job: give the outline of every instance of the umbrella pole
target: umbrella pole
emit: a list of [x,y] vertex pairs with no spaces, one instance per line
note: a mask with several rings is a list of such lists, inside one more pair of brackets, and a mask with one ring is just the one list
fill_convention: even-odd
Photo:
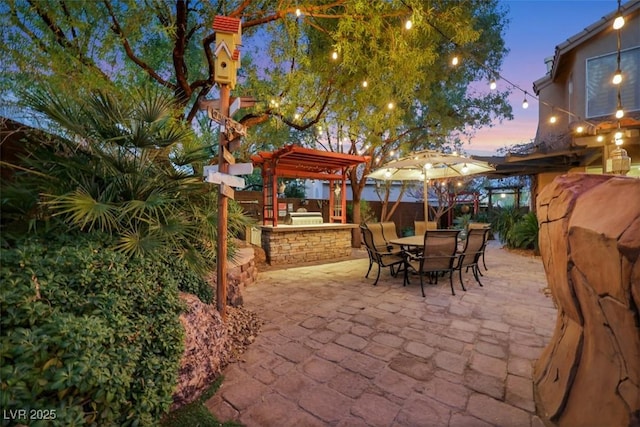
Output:
[[424,205],[424,216],[425,224],[428,220],[429,222],[429,217],[428,212],[429,214],[428,203],[428,180],[425,178],[423,181],[423,185]]

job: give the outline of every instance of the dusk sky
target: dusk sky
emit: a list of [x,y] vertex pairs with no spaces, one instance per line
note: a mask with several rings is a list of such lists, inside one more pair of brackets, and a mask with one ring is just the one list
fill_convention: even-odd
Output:
[[[533,95],[533,82],[546,75],[545,58],[554,55],[556,46],[617,9],[617,0],[503,0],[502,2],[508,10],[509,24],[505,32],[506,45],[510,51],[504,62],[500,74],[510,81]],[[530,141],[535,137],[538,118],[538,103],[528,95],[529,108],[525,110],[522,106],[524,95],[521,91],[514,89],[510,98],[514,119],[481,131],[472,139],[470,144],[465,144],[465,150],[471,154],[487,155],[494,154],[498,148]],[[505,81],[499,80],[498,86],[509,86]]]

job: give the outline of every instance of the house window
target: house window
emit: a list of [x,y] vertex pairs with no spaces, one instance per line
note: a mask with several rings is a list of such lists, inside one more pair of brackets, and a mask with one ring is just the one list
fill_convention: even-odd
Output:
[[[587,118],[614,115],[617,105],[617,88],[611,81],[616,69],[616,52],[607,55],[586,59],[586,92]],[[636,111],[640,110],[640,47],[635,47],[621,52],[621,68],[623,75],[623,80],[621,84],[621,101],[625,112]]]

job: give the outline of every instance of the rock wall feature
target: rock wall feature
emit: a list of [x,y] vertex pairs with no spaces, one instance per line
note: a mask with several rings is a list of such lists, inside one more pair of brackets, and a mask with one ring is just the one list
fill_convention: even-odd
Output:
[[640,426],[640,179],[606,175],[569,174],[557,178],[538,195],[539,244],[548,282],[558,308],[558,318],[553,337],[534,366],[534,388],[538,413],[547,425],[568,426]]
[[[258,271],[255,260],[254,249],[249,247],[245,248],[237,248],[235,257],[227,263],[227,303],[229,306],[236,307],[243,305],[242,289],[254,283],[257,279]],[[206,278],[215,291],[217,283],[217,274],[215,271]]]
[[185,331],[185,347],[179,372],[178,385],[174,394],[174,402],[171,409],[178,408],[194,401],[210,386],[220,373],[229,356],[230,350],[230,342],[227,331],[227,327],[224,323],[214,304],[209,305],[202,302],[194,295],[181,293],[180,298],[188,308],[181,314],[180,319]]
[[340,260],[351,256],[351,243],[352,229],[358,226],[353,224],[321,224],[315,226],[311,225],[305,226],[289,226],[285,225],[276,227],[263,226],[261,240],[267,262],[271,265],[279,265],[296,264],[315,261]]
[[[246,327],[247,321],[240,321],[251,317],[241,309],[229,309],[228,325],[223,322],[216,308],[216,303],[206,304],[193,295],[182,292],[180,296],[187,308],[180,318],[185,334],[185,348],[181,361],[178,383],[174,396],[173,410],[195,401],[207,389],[220,374],[223,367],[231,361],[237,358],[238,348],[242,349],[247,343],[238,343],[238,336],[246,335],[249,342],[255,338],[251,331],[259,326]],[[243,301],[241,289],[255,282],[258,274],[255,262],[253,248],[239,248],[234,259],[228,263],[227,274],[227,304],[233,307],[241,306]],[[217,280],[215,272],[207,278],[215,290]],[[230,327],[241,329],[242,334],[237,331],[228,332]]]

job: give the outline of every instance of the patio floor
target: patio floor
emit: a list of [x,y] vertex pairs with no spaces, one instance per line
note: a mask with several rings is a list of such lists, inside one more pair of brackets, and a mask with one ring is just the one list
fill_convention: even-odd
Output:
[[222,388],[205,404],[219,420],[236,420],[247,426],[520,426],[543,427],[542,421],[535,414],[532,385],[532,364],[548,341],[555,325],[556,313],[552,300],[543,293],[546,283],[541,259],[505,251],[496,241],[490,241],[486,254],[488,270],[481,279],[485,287],[477,286],[470,272],[464,275],[467,292],[462,292],[456,276],[453,281],[457,296],[451,295],[447,278],[425,288],[426,298],[421,298],[418,278],[413,278],[410,286],[402,287],[402,277],[393,278],[384,269],[377,287],[372,286],[376,271],[364,278],[368,265],[366,257],[336,263],[261,272],[255,285],[244,290],[245,307],[257,313],[264,321],[261,333],[245,354],[244,361],[226,367]]

